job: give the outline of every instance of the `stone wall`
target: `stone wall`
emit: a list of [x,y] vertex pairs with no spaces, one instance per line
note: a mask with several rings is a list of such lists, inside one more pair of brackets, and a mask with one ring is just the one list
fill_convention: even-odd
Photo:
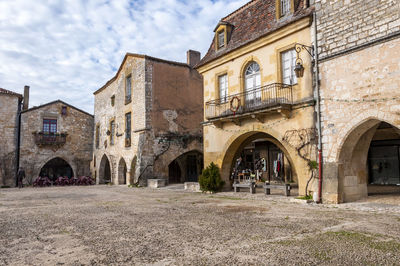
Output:
[[[400,71],[400,38],[393,33],[400,32],[400,5],[399,1],[384,0],[380,1],[316,1],[316,10],[318,18],[318,40],[320,48],[320,86],[321,104],[322,142],[324,163],[323,174],[323,202],[338,202],[353,201],[367,196],[368,170],[366,161],[370,142],[379,122],[384,121],[394,126],[400,127],[399,107],[400,103],[399,83]],[[369,43],[379,39],[377,43]],[[359,46],[368,43],[363,48]],[[335,54],[338,56],[327,57]]]
[[319,57],[322,58],[344,51],[400,31],[400,0],[343,0],[339,1],[317,0],[315,4],[317,17],[318,35]]
[[[41,106],[32,108],[22,112],[21,119],[21,137],[20,160],[20,166],[24,168],[26,173],[26,182],[30,183],[39,175],[42,168],[49,160],[56,158],[60,158],[66,161],[71,167],[75,176],[90,175],[90,161],[92,160],[93,126],[93,116],[70,106],[61,101],[57,101]],[[53,145],[46,145],[40,146],[35,143],[35,134],[43,130],[43,118],[57,119],[57,132],[63,132],[67,133],[66,141],[64,145],[59,146]],[[61,115],[62,106],[66,106],[66,115]]]
[[17,135],[18,119],[18,108],[19,98],[14,95],[0,94],[0,186],[15,186],[16,182],[15,175],[17,170],[16,167]]

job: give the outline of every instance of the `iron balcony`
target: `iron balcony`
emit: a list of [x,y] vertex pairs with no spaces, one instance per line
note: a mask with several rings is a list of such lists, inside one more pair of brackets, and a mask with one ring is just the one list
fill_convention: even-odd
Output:
[[[252,90],[209,101],[205,105],[205,117],[209,120],[218,120],[222,118],[233,117],[236,115],[242,116],[246,114],[251,114],[257,112],[261,112],[276,109],[290,107],[293,103],[292,86],[290,85],[279,83],[272,83]],[[238,106],[232,106],[231,102],[235,97],[237,105],[237,98],[240,101]],[[237,110],[234,114],[233,110]]]
[[65,144],[67,135],[66,133],[56,133],[38,132],[34,132],[33,134],[36,145],[41,146],[61,146]]

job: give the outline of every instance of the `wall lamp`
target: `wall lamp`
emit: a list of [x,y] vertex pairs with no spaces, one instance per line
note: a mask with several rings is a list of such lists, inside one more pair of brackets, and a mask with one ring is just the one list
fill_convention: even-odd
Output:
[[305,49],[314,60],[314,51],[313,47],[298,43],[296,43],[295,46],[295,50],[297,54],[296,63],[294,70],[296,77],[299,78],[303,77],[304,73],[304,70],[303,61],[300,57],[300,52]]

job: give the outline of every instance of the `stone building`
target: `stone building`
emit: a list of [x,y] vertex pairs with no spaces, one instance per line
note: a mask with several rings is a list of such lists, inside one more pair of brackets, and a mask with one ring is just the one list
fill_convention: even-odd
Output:
[[323,156],[324,160],[322,189],[324,202],[346,202],[360,199],[377,190],[395,191],[399,192],[400,176],[399,150],[400,146],[400,13],[400,0],[363,0],[329,1],[317,0],[316,5],[320,83]]
[[[204,77],[204,165],[214,162],[221,168],[221,174],[226,183],[227,189],[232,183],[231,177],[235,164],[241,156],[244,170],[255,174],[257,161],[264,159],[266,166],[262,171],[261,181],[293,182],[298,184],[300,194],[305,194],[307,182],[311,176],[308,164],[316,159],[315,139],[314,103],[311,64],[312,45],[311,32],[313,23],[312,16],[313,9],[304,1],[288,0],[270,1],[253,0],[220,20],[214,31],[214,36],[208,51],[196,68]],[[301,60],[304,72],[302,77],[297,78],[294,71],[298,58]],[[313,183],[307,189],[312,192]]]
[[146,186],[147,179],[159,179],[173,183],[180,183],[188,181],[196,181],[202,167],[202,130],[200,124],[202,120],[202,78],[193,67],[200,59],[200,53],[193,51],[188,51],[188,64],[168,61],[144,55],[132,54],[126,54],[119,69],[114,77],[94,93],[95,97],[95,119],[93,173],[98,183],[128,184],[139,183]]
[[46,176],[53,180],[60,176],[76,177],[90,175],[90,163],[92,159],[93,127],[93,115],[87,113],[60,100],[57,100],[46,104],[28,109],[21,112],[21,123],[20,166],[23,167],[26,173],[26,183],[32,183],[37,176]]
[[21,111],[22,95],[11,91],[0,88],[0,186],[15,186],[16,184],[17,159],[18,133],[18,113]]

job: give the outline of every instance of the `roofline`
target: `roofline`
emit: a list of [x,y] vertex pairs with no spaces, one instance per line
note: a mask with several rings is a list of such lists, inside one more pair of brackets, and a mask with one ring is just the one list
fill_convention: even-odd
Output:
[[157,61],[158,62],[170,64],[183,67],[192,68],[192,67],[185,63],[184,63],[173,61],[162,59],[146,55],[140,54],[130,53],[126,53],[122,62],[117,72],[114,77],[109,80],[100,88],[93,93],[95,95],[102,91],[103,90],[113,82],[114,82],[120,73],[127,58],[131,56],[134,57],[141,58],[149,60]]
[[[17,97],[21,99],[23,98],[23,95],[9,90],[2,88],[0,88],[1,90],[0,89],[0,94],[4,95],[13,96]],[[1,91],[2,89],[3,91],[3,92]]]
[[[313,9],[310,9],[310,12],[293,20],[288,23],[282,25],[276,28],[271,31],[267,32],[264,34],[259,36],[253,40],[252,40],[241,45],[233,49],[226,53],[223,53],[207,61],[203,62],[200,61],[199,64],[198,64],[193,67],[197,70],[201,67],[211,62],[227,55],[241,48],[254,42],[271,34],[285,27],[298,21],[307,17],[312,17]],[[205,56],[206,56],[208,52],[207,52]],[[252,0],[255,1],[257,0]]]
[[21,111],[21,113],[25,113],[31,111],[42,108],[43,107],[51,105],[57,103],[61,103],[67,106],[85,114],[89,116],[93,117],[95,116],[82,110],[65,102],[61,100],[56,100],[42,105],[33,107],[23,111]]
[[241,11],[251,5],[255,3],[253,2],[260,1],[258,0],[253,0],[249,2],[242,6],[230,13],[226,16],[221,19],[221,21],[222,21],[233,15],[238,12]]

